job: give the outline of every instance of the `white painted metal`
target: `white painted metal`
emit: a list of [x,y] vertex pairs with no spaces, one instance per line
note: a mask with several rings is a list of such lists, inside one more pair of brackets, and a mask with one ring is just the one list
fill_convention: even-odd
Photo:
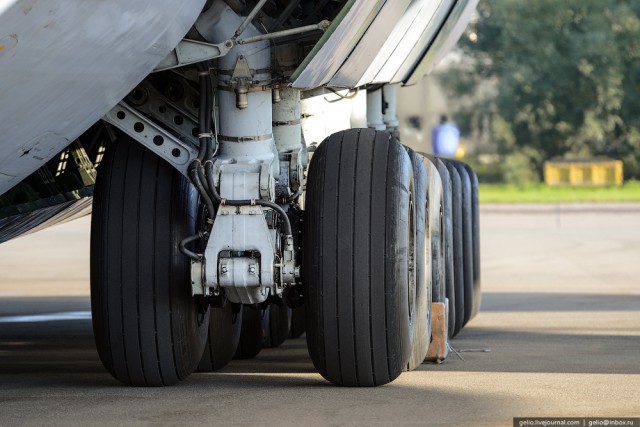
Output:
[[381,62],[373,64],[372,71],[376,72],[375,77],[364,76],[376,82],[388,82],[395,83],[402,82],[419,61],[433,39],[437,34],[453,5],[458,1],[462,2],[467,0],[421,0],[413,2],[390,38],[381,50],[381,54],[377,59]]
[[367,128],[367,90],[359,90],[357,94],[351,99],[351,111],[350,122],[351,128]]
[[397,85],[386,85],[383,87],[383,91],[384,109],[383,120],[387,128],[396,128],[400,125],[396,115],[396,93]]
[[367,127],[377,130],[385,130],[386,126],[383,119],[382,102],[382,89],[378,89],[373,91],[367,91]]
[[436,58],[440,59],[446,50],[451,48],[461,33],[451,39],[454,43],[440,44],[432,48],[432,43],[440,33],[444,23],[457,22],[458,28],[467,26],[469,16],[460,14],[449,17],[450,12],[468,6],[474,9],[478,0],[398,0],[381,2],[371,1],[357,1],[342,21],[336,24],[335,30],[293,82],[293,87],[307,89],[325,85],[339,87],[358,87],[373,83],[405,83],[413,74],[424,55],[437,49]]
[[468,0],[467,4],[461,3],[457,3],[444,26],[433,42],[431,47],[424,57],[421,62],[416,68],[406,82],[408,85],[415,84],[425,75],[430,74],[437,65],[443,58],[449,50],[453,48],[465,30],[477,5],[479,0]]
[[233,41],[229,40],[219,44],[211,44],[187,39],[183,39],[168,56],[157,65],[154,71],[160,71],[174,68],[218,58],[227,54],[234,44]]
[[[248,92],[248,106],[241,110],[236,107],[236,93],[226,90],[218,90],[219,108],[219,134],[228,137],[245,138],[272,135],[272,106],[270,90]],[[220,43],[231,38],[244,19],[236,14],[224,1],[218,0],[196,21],[196,28],[210,43]],[[275,144],[272,137],[254,142],[235,142],[219,139],[219,149],[217,158],[224,162],[231,161],[240,163],[251,162],[274,162]],[[270,43],[265,41],[244,45],[236,45],[226,56],[219,58],[217,68],[226,74],[219,73],[219,81],[228,82],[232,79],[230,73],[235,68],[239,57],[244,56],[251,70],[267,70],[271,65]],[[253,75],[253,81],[269,81],[272,75],[269,71]],[[253,25],[249,25],[242,34],[246,36],[255,36],[261,34]]]
[[[386,1],[380,10],[377,17],[371,24],[364,35],[366,39],[359,42],[355,47],[344,63],[330,80],[329,85],[341,87],[355,87],[360,86],[360,82],[370,69],[379,69],[383,58],[388,58],[391,53],[388,49],[384,50],[384,46],[397,45],[400,41],[397,36],[398,31],[403,29],[401,20],[410,4],[417,2],[409,0]],[[392,34],[396,34],[395,39]]]
[[279,153],[287,153],[300,150],[302,134],[300,119],[301,119],[301,110],[300,91],[289,87],[282,87],[280,90],[280,102],[273,104],[273,120],[274,124],[273,131],[276,146]]
[[137,141],[155,153],[166,161],[186,177],[189,177],[188,170],[189,164],[197,157],[198,151],[191,145],[178,139],[156,124],[152,122],[123,102],[121,102],[111,110],[104,116],[104,120],[110,123],[132,137]]
[[324,45],[316,54],[311,61],[293,83],[293,87],[301,89],[310,89],[322,86],[330,80],[340,68],[356,46],[377,14],[384,4],[386,0],[356,0],[340,24],[334,24],[336,28]]
[[288,198],[292,193],[297,191],[300,187],[304,171],[304,167],[308,159],[306,148],[302,141],[300,91],[286,86],[280,89],[280,101],[273,104],[273,132],[281,167],[278,186],[279,186],[278,197]]
[[[205,271],[206,287],[218,290],[220,286],[224,286],[226,294],[233,302],[240,302],[249,304],[263,302],[268,296],[268,292],[277,292],[274,284],[275,272],[275,245],[265,221],[263,209],[259,206],[248,206],[239,208],[242,214],[237,214],[236,207],[221,206],[216,217],[208,244],[205,250]],[[226,273],[222,269],[220,252],[232,250],[237,251],[256,251],[260,253],[260,260],[254,260],[254,264],[259,266],[259,281],[247,280],[242,280],[235,283],[232,276],[223,281],[220,276]]]
[[0,195],[54,156],[112,108],[132,89],[177,45],[196,19],[202,8],[205,0],[185,0],[178,2],[171,0],[58,0],[54,2],[43,0],[4,0],[0,5],[0,116]]
[[[219,85],[227,90],[218,90],[219,110],[219,150],[214,162],[214,173],[220,184],[220,195],[223,199],[236,200],[264,199],[273,200],[275,181],[279,164],[272,129],[272,93],[270,88],[255,91],[248,87],[242,103],[238,102],[237,93],[232,90],[238,82],[234,79],[236,67],[242,68],[242,78],[248,77],[249,83],[260,82],[257,86],[263,86],[271,82],[271,45],[267,40],[249,44],[235,45],[227,55],[218,59],[217,65]],[[264,302],[270,293],[277,294],[275,283],[276,243],[266,222],[264,209],[256,205],[235,207],[221,205],[218,210],[205,252],[205,286],[211,289],[225,288],[225,293],[231,301],[245,304]],[[253,37],[261,34],[252,24],[246,25],[245,19],[239,16],[222,0],[215,0],[208,11],[201,15],[196,24],[196,28],[209,42],[220,43],[233,37],[236,30],[246,37]],[[260,259],[232,259],[229,255],[223,256],[222,252],[260,252]],[[251,266],[258,271],[249,272]]]

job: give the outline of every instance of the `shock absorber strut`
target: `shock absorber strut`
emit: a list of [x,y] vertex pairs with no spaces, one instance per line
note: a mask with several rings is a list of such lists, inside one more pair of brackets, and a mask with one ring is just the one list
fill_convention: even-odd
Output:
[[[244,303],[260,303],[272,295],[280,295],[286,285],[295,283],[296,265],[290,224],[284,210],[275,203],[275,184],[281,172],[272,127],[271,51],[269,41],[257,41],[250,44],[236,44],[226,56],[218,59],[216,73],[218,77],[219,127],[217,134],[218,150],[214,159],[204,161],[207,190],[218,205],[215,219],[204,254],[203,268],[193,270],[202,272],[203,280],[197,281],[205,292],[219,292],[222,287],[230,301]],[[256,28],[238,15],[222,1],[214,1],[212,7],[200,17],[195,26],[209,42],[216,43],[238,36],[255,37],[261,34]]]

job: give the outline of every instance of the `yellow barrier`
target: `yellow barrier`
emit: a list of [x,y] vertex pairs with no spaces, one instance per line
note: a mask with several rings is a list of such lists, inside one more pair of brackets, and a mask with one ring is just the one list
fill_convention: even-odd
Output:
[[544,180],[547,185],[552,186],[566,185],[575,186],[597,186],[622,185],[623,181],[623,165],[621,161],[617,160],[595,160],[591,161],[547,161],[544,165]]

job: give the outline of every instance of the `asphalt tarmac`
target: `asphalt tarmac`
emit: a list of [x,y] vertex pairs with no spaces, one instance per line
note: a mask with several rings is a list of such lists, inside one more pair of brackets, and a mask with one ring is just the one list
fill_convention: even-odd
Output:
[[386,386],[370,389],[338,388],[327,383],[315,371],[308,357],[304,338],[287,341],[281,348],[264,350],[252,361],[235,361],[221,372],[195,375],[175,387],[147,389],[123,387],[103,370],[93,346],[88,296],[88,222],[86,218],[0,245],[0,426],[29,425],[269,425],[278,426],[355,425],[512,425],[512,418],[525,416],[596,417],[640,416],[640,205],[621,205],[535,206],[483,206],[481,210],[481,241],[483,296],[481,312],[451,344],[460,352],[439,365],[425,364]]

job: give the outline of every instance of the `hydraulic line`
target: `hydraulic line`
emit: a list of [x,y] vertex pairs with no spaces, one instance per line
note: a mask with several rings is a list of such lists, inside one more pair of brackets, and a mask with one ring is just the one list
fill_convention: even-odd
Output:
[[214,200],[219,204],[233,206],[244,206],[257,205],[270,208],[276,211],[280,216],[283,222],[283,232],[287,238],[292,236],[292,228],[288,216],[282,207],[275,203],[261,199],[245,200],[231,200],[223,199],[218,193],[213,181],[213,164],[210,160],[205,163],[205,170],[210,190]]
[[212,227],[213,221],[213,216],[215,211],[213,202],[209,194],[209,190],[202,163],[205,159],[209,159],[213,152],[212,148],[211,123],[212,110],[211,95],[211,83],[208,69],[203,63],[199,63],[197,67],[199,79],[200,98],[199,107],[199,152],[197,158],[193,160],[189,167],[188,172],[189,177],[192,183],[196,188],[207,209],[207,224],[205,233],[201,232],[197,235],[188,237],[182,240],[179,245],[179,250],[185,255],[196,261],[202,260],[202,255],[193,252],[186,248],[187,244],[197,239],[207,236]]
[[179,245],[179,249],[183,254],[196,261],[202,261],[202,255],[194,253],[186,248],[187,244],[197,239],[206,237],[211,230],[213,223],[212,219],[214,211],[214,206],[210,196],[204,187],[200,178],[202,166],[201,162],[196,157],[190,165],[188,172],[190,180],[196,188],[201,198],[204,202],[207,210],[207,224],[205,232],[201,232],[197,235],[184,238]]
[[207,209],[207,221],[209,224],[207,228],[210,229],[214,212],[215,212],[213,202],[210,196],[207,191],[206,191],[202,182],[200,179],[200,174],[198,169],[202,169],[202,164],[196,159],[194,159],[189,168],[189,177],[203,200]]
[[238,28],[235,32],[234,39],[241,35],[244,31],[251,23],[255,17],[267,2],[267,0],[260,0]]
[[211,80],[209,75],[205,76],[206,90],[206,105],[205,128],[205,132],[212,136],[207,136],[207,143],[206,160],[212,159],[213,155],[213,144],[212,125],[213,101],[212,96],[213,90]]
[[297,188],[299,189],[293,194],[290,197],[283,199],[284,204],[289,204],[293,202],[300,196],[302,192],[301,188]]
[[211,195],[210,191],[207,178],[206,177],[204,169],[202,166],[196,168],[197,174],[198,172],[198,177],[204,189],[207,194],[211,198],[210,193]]
[[207,72],[205,67],[201,62],[197,66],[199,81],[200,97],[199,110],[199,132],[200,130],[199,139],[199,152],[197,157],[200,162],[204,161],[207,153],[207,143],[205,135],[207,134],[206,124],[207,106],[207,102],[208,98],[207,93]]
[[200,232],[193,236],[188,237],[182,240],[179,245],[179,249],[182,253],[190,258],[195,261],[201,261],[203,257],[203,254],[198,254],[188,249],[186,245],[198,240],[208,237],[208,232]]

